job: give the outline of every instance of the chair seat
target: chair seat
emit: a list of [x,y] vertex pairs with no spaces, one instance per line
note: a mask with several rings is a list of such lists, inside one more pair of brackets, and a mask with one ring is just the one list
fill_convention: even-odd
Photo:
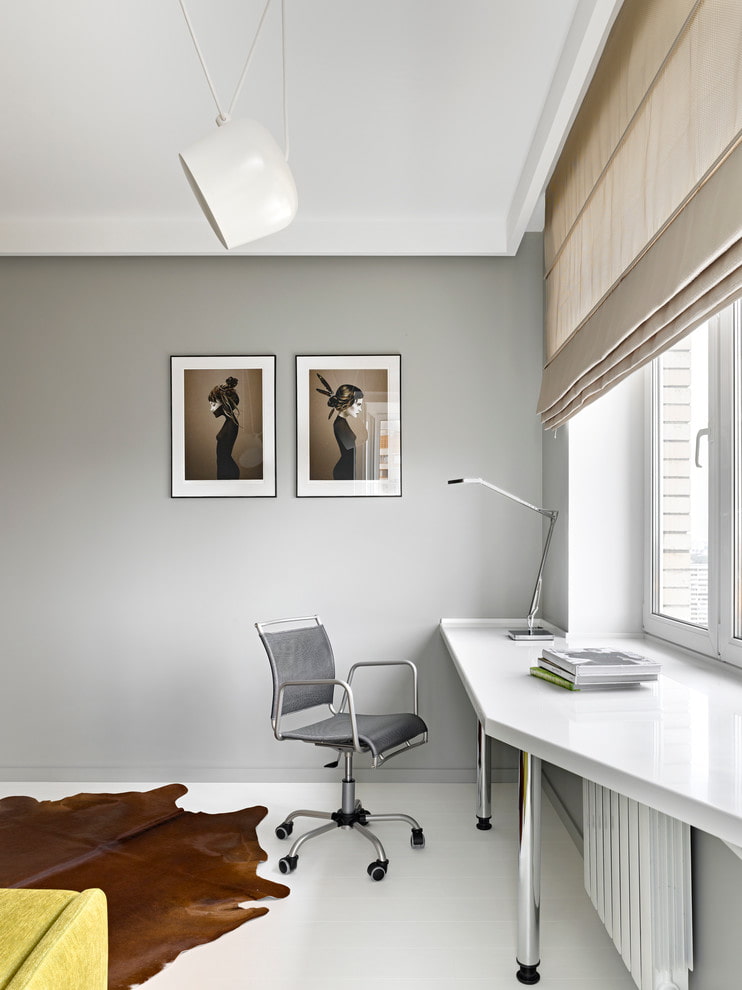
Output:
[[[409,713],[378,715],[356,715],[359,741],[362,747],[370,751],[375,758],[390,750],[428,731],[425,722],[417,715]],[[351,721],[348,714],[338,714],[329,718],[304,726],[289,730],[281,729],[284,738],[304,741],[331,747],[353,747]]]

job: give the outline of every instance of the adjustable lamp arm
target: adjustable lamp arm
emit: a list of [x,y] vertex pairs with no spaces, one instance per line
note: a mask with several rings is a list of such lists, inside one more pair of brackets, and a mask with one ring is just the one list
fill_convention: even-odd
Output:
[[554,528],[558,517],[558,510],[541,508],[507,491],[480,478],[449,479],[448,484],[466,484],[470,483],[479,484],[550,519],[550,524],[544,544],[542,555],[532,598],[527,618],[528,631],[532,630],[539,603],[544,569]]

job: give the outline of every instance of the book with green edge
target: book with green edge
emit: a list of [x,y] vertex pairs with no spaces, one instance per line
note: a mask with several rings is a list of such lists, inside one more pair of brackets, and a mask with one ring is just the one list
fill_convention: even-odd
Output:
[[529,668],[531,675],[557,685],[568,690],[579,692],[580,688],[576,687],[574,683],[550,671],[538,666],[533,666]]

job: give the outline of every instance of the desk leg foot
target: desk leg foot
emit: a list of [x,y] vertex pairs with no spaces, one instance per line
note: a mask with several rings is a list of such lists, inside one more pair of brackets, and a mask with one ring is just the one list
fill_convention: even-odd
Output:
[[537,969],[538,965],[523,965],[521,964],[516,974],[516,977],[520,983],[528,985],[533,985],[539,982],[540,976]]
[[478,821],[477,828],[481,830],[489,830],[491,826],[491,740],[486,734],[484,727],[480,721],[477,725],[477,807],[476,812]]

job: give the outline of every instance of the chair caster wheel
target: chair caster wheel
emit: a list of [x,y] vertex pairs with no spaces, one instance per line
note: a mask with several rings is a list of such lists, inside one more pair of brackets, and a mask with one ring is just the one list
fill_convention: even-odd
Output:
[[425,848],[425,839],[422,828],[413,828],[412,831],[410,843],[412,848]]
[[287,856],[280,859],[278,864],[280,872],[283,874],[287,874],[296,869],[298,858],[298,856]]
[[276,827],[275,832],[277,838],[282,840],[287,838],[293,833],[293,822],[285,822]]
[[376,881],[380,881],[384,879],[388,868],[388,860],[384,861],[376,860],[368,866],[367,871],[372,880]]

